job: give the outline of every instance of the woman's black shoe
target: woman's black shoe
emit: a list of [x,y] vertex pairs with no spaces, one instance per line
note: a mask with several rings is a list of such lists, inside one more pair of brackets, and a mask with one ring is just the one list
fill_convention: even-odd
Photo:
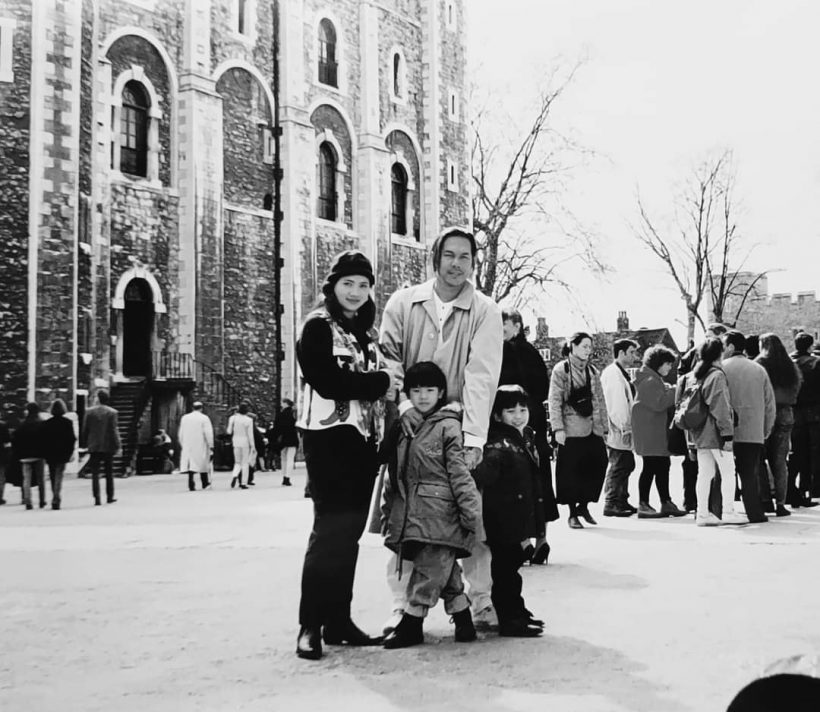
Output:
[[584,528],[577,516],[571,515],[568,520],[568,524],[570,528],[577,529],[582,529]]
[[579,516],[583,518],[588,524],[593,525],[597,525],[597,521],[593,518],[588,509],[588,505],[584,505],[581,507],[579,507],[578,512]]
[[401,620],[393,631],[385,637],[383,645],[385,649],[395,649],[408,647],[424,643],[423,629],[423,618],[404,613]]
[[531,564],[536,565],[547,565],[549,556],[551,551],[551,546],[547,543],[543,543],[536,549],[531,559]]
[[320,629],[310,627],[302,626],[298,635],[296,653],[298,657],[310,660],[319,660],[322,656],[322,651]]
[[522,549],[522,565],[531,563],[531,560],[534,554],[535,550],[533,544],[529,544]]
[[380,637],[371,637],[359,629],[351,619],[338,626],[325,625],[323,629],[323,639],[326,644],[333,645],[366,646],[381,645],[384,640]]

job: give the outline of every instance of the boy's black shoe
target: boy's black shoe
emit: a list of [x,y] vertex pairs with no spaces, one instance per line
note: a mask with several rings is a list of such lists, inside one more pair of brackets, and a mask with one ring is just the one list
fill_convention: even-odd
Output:
[[537,637],[543,634],[543,628],[538,626],[526,619],[516,619],[499,623],[499,635],[505,637]]
[[394,630],[384,639],[383,647],[387,649],[395,649],[409,647],[415,645],[422,644],[424,640],[422,627],[424,618],[404,613],[401,620]]
[[333,645],[365,646],[380,645],[384,640],[380,637],[371,637],[358,628],[352,620],[348,620],[338,625],[325,625],[323,631],[323,639],[326,644]]
[[455,625],[455,642],[470,642],[475,641],[477,637],[476,630],[474,626],[469,607],[461,611],[452,615],[452,620]]
[[322,652],[320,629],[317,627],[302,626],[298,635],[296,652],[297,656],[303,659],[314,660],[319,660],[322,656]]

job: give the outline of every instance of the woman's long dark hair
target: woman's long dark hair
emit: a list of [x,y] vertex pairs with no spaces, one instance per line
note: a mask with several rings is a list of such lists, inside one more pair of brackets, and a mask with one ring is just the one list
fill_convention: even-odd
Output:
[[695,378],[700,379],[704,378],[708,372],[721,357],[724,350],[723,342],[718,338],[708,337],[700,346],[697,351],[698,359],[697,367],[694,372]]
[[571,354],[571,345],[579,345],[584,339],[588,339],[592,342],[593,341],[592,337],[589,333],[580,331],[574,333],[562,347],[561,353],[562,357],[566,358]]
[[791,388],[796,385],[800,377],[798,366],[793,362],[779,337],[773,333],[767,333],[760,336],[760,354],[755,360],[766,369],[773,386],[778,387]]

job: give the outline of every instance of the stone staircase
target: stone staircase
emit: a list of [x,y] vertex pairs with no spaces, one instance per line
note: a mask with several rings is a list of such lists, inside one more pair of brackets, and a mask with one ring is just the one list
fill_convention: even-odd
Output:
[[110,405],[118,411],[118,428],[122,449],[121,454],[114,457],[113,466],[115,476],[123,476],[134,472],[134,461],[137,445],[137,428],[147,401],[148,393],[148,385],[146,380],[136,380],[121,382],[114,385],[110,394]]

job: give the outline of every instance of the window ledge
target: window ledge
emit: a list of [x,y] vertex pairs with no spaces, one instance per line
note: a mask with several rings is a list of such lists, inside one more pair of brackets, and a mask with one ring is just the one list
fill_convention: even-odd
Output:
[[230,35],[231,39],[239,42],[249,47],[255,46],[256,42],[256,36],[252,35],[244,34],[236,31],[232,31]]
[[391,241],[393,244],[397,244],[422,250],[426,250],[426,245],[421,241],[409,236],[391,233]]
[[112,182],[166,195],[174,196],[178,196],[178,191],[170,187],[164,185],[158,180],[149,180],[149,179],[122,173],[116,170],[111,170],[110,177]]
[[269,219],[273,219],[273,211],[245,206],[225,201],[224,208],[233,212],[243,213]]
[[341,97],[345,97],[347,96],[346,92],[339,87],[334,87],[333,85],[325,84],[319,81],[317,77],[314,81],[314,86],[320,89],[337,95]]
[[14,83],[14,75],[13,71],[0,71],[0,82],[7,83]]
[[331,221],[317,216],[315,219],[317,227],[329,228],[343,233],[348,236],[357,238],[360,236],[355,231],[347,227],[346,224],[340,221]]

